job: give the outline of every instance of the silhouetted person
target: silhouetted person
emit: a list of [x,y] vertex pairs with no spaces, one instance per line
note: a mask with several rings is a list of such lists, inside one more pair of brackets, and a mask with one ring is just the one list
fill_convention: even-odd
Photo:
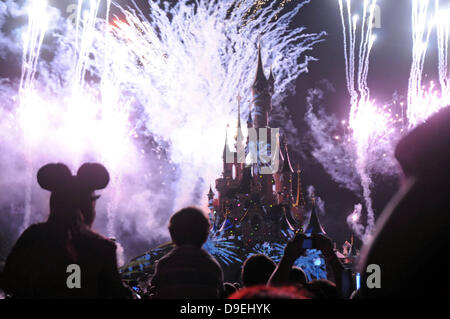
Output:
[[[37,177],[39,185],[45,189],[51,191],[50,202],[50,213],[47,222],[32,225],[20,236],[7,259],[3,275],[5,291],[17,298],[120,298],[129,296],[129,291],[123,286],[117,271],[116,248],[115,243],[90,230],[95,218],[95,202],[100,197],[94,194],[95,189],[104,189],[109,181],[109,174],[101,164],[85,163],[79,169],[76,176],[73,176],[67,166],[63,164],[47,164],[38,171]],[[77,288],[77,281],[68,277],[76,271],[68,271],[68,265],[77,264],[80,268],[80,288]]]
[[289,277],[289,280],[291,284],[299,284],[303,285],[307,283],[308,281],[307,277],[305,273],[301,268],[293,266],[291,269]]
[[311,293],[313,299],[341,299],[342,297],[335,284],[329,280],[323,279],[315,279],[305,285],[303,287]]
[[[398,143],[395,154],[404,172],[404,178],[401,188],[385,209],[377,222],[373,240],[363,248],[361,255],[361,288],[354,298],[433,298],[450,296],[448,270],[450,266],[450,258],[448,258],[450,214],[450,107],[448,106],[414,129]],[[378,283],[374,272],[366,273],[367,265],[378,264],[381,270]],[[381,288],[375,288],[379,282]]]
[[267,256],[263,254],[257,254],[251,256],[244,261],[242,268],[241,279],[244,287],[259,285],[265,285],[269,279],[274,270],[276,266],[273,260]]
[[209,233],[210,225],[208,219],[202,211],[193,207],[187,207],[175,213],[171,218],[169,224],[169,230],[172,240],[176,246],[173,250],[159,260],[156,265],[155,274],[151,282],[151,290],[153,293],[153,298],[168,299],[201,298],[207,298],[211,299],[220,298],[223,292],[223,273],[221,268],[217,261],[207,252],[201,248],[206,241]]
[[[313,247],[315,249],[320,250],[325,260],[328,278],[333,278],[340,294],[345,297],[349,297],[351,293],[351,289],[345,288],[351,284],[347,277],[348,272],[340,262],[334,251],[332,241],[324,235],[320,234],[312,234],[310,238],[306,237],[307,236],[299,231],[286,245],[283,256],[280,261],[275,270],[271,275],[268,284],[275,286],[282,286],[296,284],[291,282],[293,265],[298,258],[306,253],[307,249],[302,248],[303,246],[303,241],[307,239],[312,239]],[[315,298],[313,295],[311,298]]]
[[224,285],[224,289],[222,297],[222,299],[226,299],[227,298],[238,290],[234,285],[228,282],[225,282]]

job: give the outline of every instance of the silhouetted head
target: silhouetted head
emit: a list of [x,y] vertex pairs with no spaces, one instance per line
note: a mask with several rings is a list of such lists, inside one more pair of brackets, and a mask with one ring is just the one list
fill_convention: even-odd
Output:
[[309,283],[304,286],[306,290],[310,292],[314,297],[312,298],[317,299],[341,299],[342,297],[339,291],[334,283],[328,280],[324,279],[320,279],[318,280],[313,280]]
[[448,286],[450,282],[446,275],[432,280],[426,275],[430,268],[426,261],[435,261],[439,263],[440,269],[449,269],[450,263],[441,255],[449,248],[448,226],[450,222],[448,211],[450,204],[448,193],[450,186],[450,106],[447,106],[413,129],[398,143],[395,154],[407,178],[408,183],[392,198],[378,219],[372,240],[363,247],[358,268],[361,274],[361,283],[367,283],[371,274],[367,271],[369,265],[376,264],[381,268],[381,287],[377,289],[371,289],[366,285],[361,285],[360,289],[357,294],[358,298],[425,298],[442,294],[448,296]]
[[303,270],[301,268],[297,267],[292,267],[290,272],[289,279],[290,283],[293,284],[306,284],[308,281],[307,277]]
[[258,255],[253,255],[245,260],[242,267],[241,279],[244,286],[265,285],[269,279],[274,270],[276,266],[273,260],[267,256],[262,254],[256,254]]
[[109,181],[109,175],[105,167],[100,164],[94,163],[85,163],[78,170],[77,175],[73,176],[67,166],[61,163],[55,164],[51,163],[40,168],[37,174],[37,179],[40,186],[44,189],[51,191],[50,204],[50,212],[49,221],[56,221],[70,227],[81,222],[89,226],[91,226],[95,218],[95,201],[100,197],[94,194],[95,190],[105,188]]
[[450,154],[450,107],[449,105],[432,116],[424,123],[416,127],[403,138],[398,144],[395,151],[395,155],[401,166],[406,176],[422,177],[429,176],[438,177],[443,174],[448,174],[449,170]]
[[177,246],[188,245],[192,245],[200,248],[206,241],[209,233],[210,225],[209,221],[205,214],[200,209],[193,207],[188,207],[182,209],[174,214],[169,221],[169,230],[172,240]]
[[227,298],[238,290],[234,285],[228,282],[225,282],[223,286],[224,286],[223,291],[223,298]]

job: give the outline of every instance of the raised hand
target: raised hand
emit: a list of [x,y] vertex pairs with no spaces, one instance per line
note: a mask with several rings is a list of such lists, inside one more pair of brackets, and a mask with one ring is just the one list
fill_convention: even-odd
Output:
[[320,234],[314,234],[311,236],[313,240],[313,244],[314,248],[320,250],[323,254],[326,259],[328,259],[334,255],[333,243],[332,242],[329,238],[324,235]]
[[285,248],[284,253],[284,258],[288,260],[293,262],[294,261],[305,253],[306,249],[302,248],[304,239],[308,239],[306,235],[302,233],[297,233],[293,239],[288,242]]

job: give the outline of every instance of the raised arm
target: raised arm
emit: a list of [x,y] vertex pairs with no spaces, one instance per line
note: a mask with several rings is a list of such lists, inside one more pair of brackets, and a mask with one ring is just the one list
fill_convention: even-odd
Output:
[[290,284],[289,277],[290,279],[290,273],[294,263],[306,250],[302,248],[304,238],[307,237],[302,233],[298,233],[292,240],[288,242],[285,248],[283,257],[271,276],[268,282],[269,285],[285,285]]

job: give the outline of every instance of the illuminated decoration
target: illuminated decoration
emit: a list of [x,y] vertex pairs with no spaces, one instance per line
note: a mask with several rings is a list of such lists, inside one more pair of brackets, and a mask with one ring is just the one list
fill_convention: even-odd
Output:
[[324,260],[320,251],[315,249],[308,249],[304,255],[299,258],[294,262],[294,266],[301,268],[305,273],[309,281],[315,279],[327,279],[326,265]]
[[286,246],[275,242],[264,242],[262,243],[258,243],[253,246],[252,251],[247,255],[247,259],[253,255],[259,254],[263,254],[269,257],[276,263],[278,263],[281,259],[284,253],[284,247]]
[[[234,238],[230,239],[231,236],[226,236],[226,234],[222,232],[211,232],[207,240],[203,247],[206,251],[216,258],[221,264],[228,265],[238,263],[242,263],[242,260],[239,256],[235,243]],[[235,239],[240,240],[240,237]]]

